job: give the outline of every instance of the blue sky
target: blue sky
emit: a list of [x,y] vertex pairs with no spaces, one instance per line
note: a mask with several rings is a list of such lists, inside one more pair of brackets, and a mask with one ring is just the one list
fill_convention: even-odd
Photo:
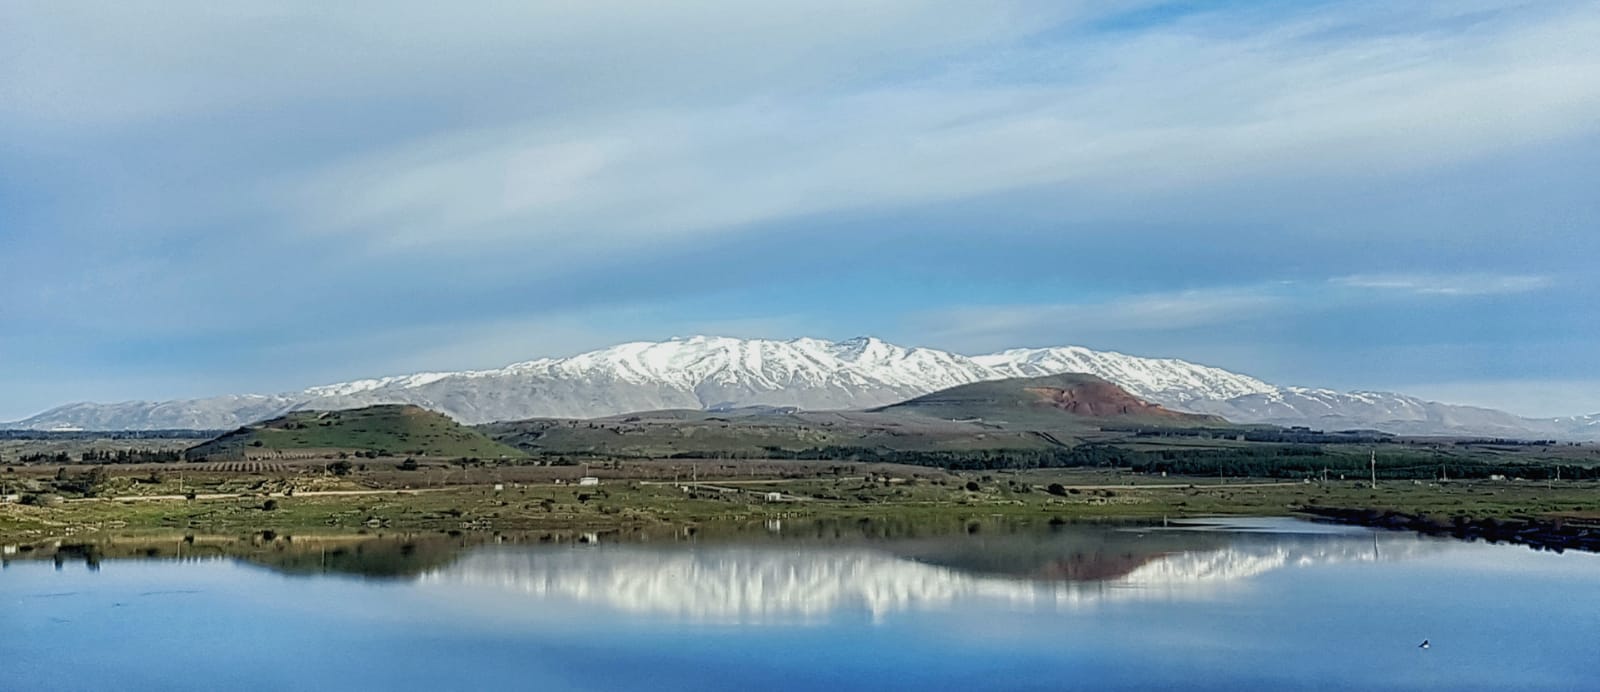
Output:
[[1600,193],[1600,7],[1591,2],[1294,3],[827,0],[791,5],[734,2],[626,3],[578,3],[112,3],[6,3],[0,15],[0,421],[63,403],[289,390],[324,382],[429,369],[480,368],[629,341],[701,333],[769,337],[865,335],[971,353],[1007,347],[1071,344],[1205,362],[1287,384],[1393,390],[1541,416],[1600,411]]

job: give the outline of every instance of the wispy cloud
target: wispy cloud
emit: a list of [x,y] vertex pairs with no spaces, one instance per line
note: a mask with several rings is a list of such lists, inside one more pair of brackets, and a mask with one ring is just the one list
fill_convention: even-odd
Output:
[[1086,302],[1013,305],[971,305],[931,311],[915,316],[912,321],[928,331],[936,341],[996,340],[1000,343],[1023,343],[1054,339],[1061,344],[1090,333],[1097,335],[1121,332],[1162,332],[1235,323],[1267,317],[1291,306],[1291,300],[1281,292],[1282,283],[1257,286],[1139,294]]
[[[1442,325],[1473,324],[1474,300],[1414,300],[1415,296],[1531,295],[1581,311],[1600,295],[1581,263],[1597,253],[1596,206],[1586,175],[1600,164],[1600,6],[1580,0],[1399,3],[1376,0],[1262,4],[1031,0],[819,0],[805,3],[693,2],[385,3],[382,13],[357,4],[286,2],[248,6],[174,0],[155,8],[105,0],[68,3],[0,3],[0,384],[20,408],[46,397],[54,380],[172,377],[174,388],[365,376],[388,370],[488,365],[616,341],[711,330],[770,336],[882,333],[913,343],[1006,346],[1097,339],[1096,346],[1183,355],[1202,336],[1308,363],[1289,343],[1323,354],[1432,318]],[[1576,344],[1592,344],[1599,325],[1570,319],[1529,326]],[[1330,310],[1405,304],[1405,316],[1386,323]],[[1375,274],[1326,280],[1356,267]]]
[[355,232],[387,244],[584,240],[604,231],[607,241],[657,242],[780,219],[855,209],[934,203],[1044,184],[1094,190],[1120,197],[1296,170],[1313,159],[1324,174],[1362,176],[1462,160],[1520,144],[1600,129],[1600,53],[1581,47],[1600,43],[1600,14],[1589,10],[1535,13],[1501,24],[1403,34],[1370,31],[1369,21],[1421,24],[1455,20],[1356,4],[1276,24],[1254,17],[1256,33],[1241,38],[1234,17],[1203,15],[1129,35],[1083,33],[1072,44],[1016,49],[979,60],[934,63],[925,79],[797,93],[780,88],[759,98],[685,103],[554,124],[542,118],[485,131],[445,133],[358,156],[300,179],[285,199],[299,228]]
[[1350,275],[1331,279],[1330,283],[1343,287],[1436,296],[1479,296],[1524,293],[1549,288],[1555,283],[1551,277],[1538,275],[1448,274],[1391,274],[1387,275]]

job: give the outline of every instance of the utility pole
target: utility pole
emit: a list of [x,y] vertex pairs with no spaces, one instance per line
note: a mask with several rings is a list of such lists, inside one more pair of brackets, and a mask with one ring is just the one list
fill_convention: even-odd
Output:
[[1374,449],[1371,454],[1370,462],[1371,476],[1371,489],[1377,489],[1376,472],[1376,453]]

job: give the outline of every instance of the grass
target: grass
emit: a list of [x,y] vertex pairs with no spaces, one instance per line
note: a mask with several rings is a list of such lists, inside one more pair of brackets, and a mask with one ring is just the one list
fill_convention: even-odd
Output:
[[271,458],[276,454],[287,451],[327,452],[337,450],[350,452],[369,451],[385,455],[394,454],[433,457],[517,458],[525,455],[443,415],[413,406],[376,406],[360,409],[331,412],[296,412],[225,435],[194,449],[190,458]]
[[[553,529],[693,525],[794,517],[825,518],[873,517],[917,522],[956,521],[974,517],[1059,518],[1069,519],[1182,517],[1224,514],[1285,515],[1304,507],[1374,508],[1445,516],[1502,517],[1600,517],[1600,482],[1382,482],[1376,491],[1359,482],[1306,483],[1240,479],[1154,477],[1107,470],[1048,470],[960,473],[887,465],[854,467],[848,476],[827,475],[819,465],[799,465],[815,474],[804,478],[751,478],[705,463],[701,486],[686,491],[671,483],[608,477],[600,487],[575,487],[532,472],[582,474],[576,469],[475,469],[455,477],[475,484],[403,490],[396,479],[426,479],[425,472],[397,472],[388,467],[337,478],[311,467],[274,474],[187,474],[186,490],[227,496],[190,500],[75,500],[53,507],[0,506],[0,538],[19,540],[101,533],[176,532],[199,533],[413,531],[509,532]],[[170,475],[157,484],[140,483],[136,471],[107,481],[109,491],[139,487],[141,495],[159,495],[177,488]],[[775,490],[804,501],[766,503],[764,493]],[[478,482],[493,474],[511,478],[500,491]],[[310,493],[345,490],[377,491],[361,495],[314,495]],[[1060,496],[1045,491],[1053,482],[1067,487]],[[657,461],[654,478],[664,476]]]

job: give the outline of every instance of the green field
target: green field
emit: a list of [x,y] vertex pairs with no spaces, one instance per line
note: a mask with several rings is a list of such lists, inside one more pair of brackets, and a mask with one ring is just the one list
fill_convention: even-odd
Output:
[[[1373,508],[1443,516],[1600,518],[1600,482],[1458,481],[1445,483],[1384,480],[1376,490],[1356,481],[1320,483],[1238,478],[1165,478],[1114,470],[1051,469],[960,473],[887,465],[807,469],[810,477],[749,477],[733,473],[713,474],[710,462],[697,485],[680,472],[679,483],[606,477],[598,487],[578,487],[570,482],[582,470],[544,467],[519,476],[511,468],[499,470],[501,490],[479,482],[497,470],[483,467],[476,476],[456,478],[472,484],[398,489],[392,479],[408,477],[390,470],[358,472],[342,477],[306,468],[276,473],[191,475],[184,481],[197,499],[155,494],[174,488],[170,475],[141,495],[166,499],[137,499],[127,495],[70,500],[49,506],[0,505],[0,537],[20,541],[104,533],[177,532],[235,534],[271,531],[281,534],[410,531],[512,532],[565,529],[698,525],[780,518],[875,518],[914,522],[946,522],[997,516],[1035,519],[1150,518],[1235,514],[1282,515],[1313,507]],[[125,488],[139,476],[114,476],[106,482],[110,488]],[[534,471],[570,473],[560,485]],[[781,493],[781,501],[767,501],[769,492]],[[605,473],[628,474],[626,467]]]

